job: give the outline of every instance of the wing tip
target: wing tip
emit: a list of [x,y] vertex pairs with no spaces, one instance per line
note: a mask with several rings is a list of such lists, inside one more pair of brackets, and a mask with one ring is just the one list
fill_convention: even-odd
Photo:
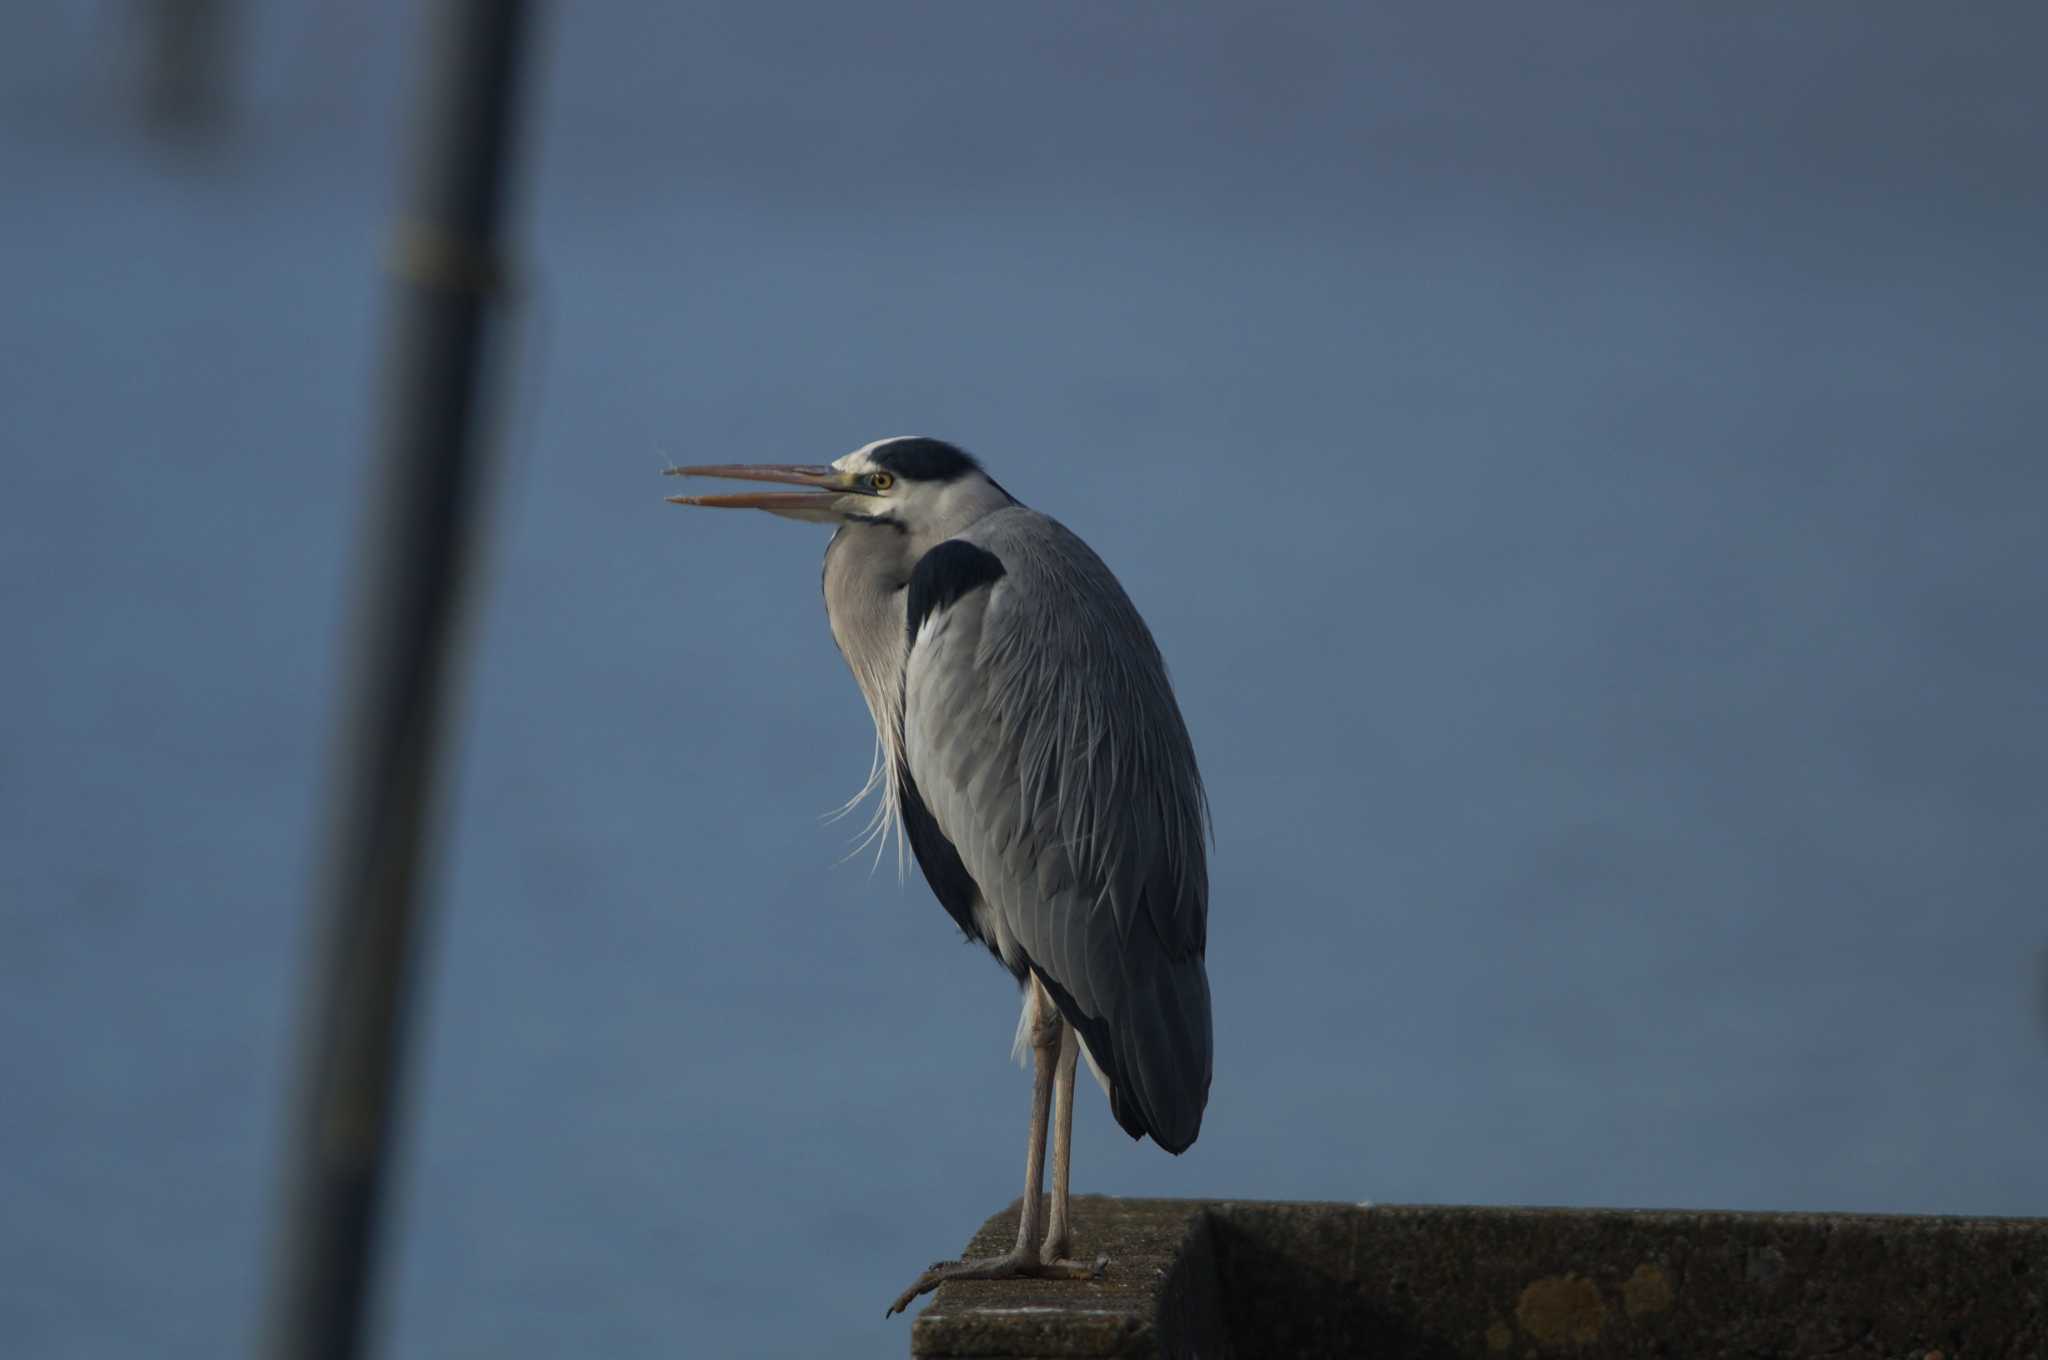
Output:
[[1079,1031],[1092,1059],[1107,1079],[1112,1115],[1120,1127],[1136,1141],[1148,1137],[1167,1152],[1179,1156],[1197,1141],[1205,1112],[1213,1070],[1209,995],[1202,961],[1195,957],[1154,976],[1153,1013],[1162,1019],[1175,1014],[1159,1002],[1176,1000],[1180,1024],[1120,1024],[1084,1014],[1070,993],[1034,962],[1027,965],[1046,987],[1064,1016]]
[[1167,1117],[1142,1109],[1120,1085],[1112,1096],[1112,1114],[1121,1128],[1136,1142],[1148,1137],[1163,1150],[1178,1157],[1198,1140],[1206,1104],[1206,1089],[1200,1101],[1191,1104],[1190,1109],[1170,1111]]

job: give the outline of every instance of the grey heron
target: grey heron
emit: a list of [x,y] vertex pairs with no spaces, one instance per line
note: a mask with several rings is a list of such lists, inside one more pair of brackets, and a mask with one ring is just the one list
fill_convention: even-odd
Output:
[[[1115,577],[1087,545],[1056,521],[1017,502],[960,448],[933,438],[900,436],[868,444],[828,465],[712,465],[670,468],[670,474],[795,485],[806,490],[669,497],[675,504],[763,511],[837,527],[824,556],[823,589],[830,628],[874,720],[878,748],[868,787],[882,794],[874,832],[906,838],[935,896],[970,940],[982,942],[1019,983],[1023,1001],[1014,1050],[1030,1052],[1035,1078],[1017,1246],[1004,1256],[932,1265],[887,1310],[891,1315],[945,1280],[1099,1276],[1107,1262],[1072,1260],[1068,1194],[1076,1058],[1085,1056],[1123,1130],[1178,1155],[1196,1141],[1212,1078],[1212,1025],[1206,970],[1208,808],[1190,740],[1154,639]],[[1049,1127],[1052,1175],[1050,1209],[1041,1203]]]

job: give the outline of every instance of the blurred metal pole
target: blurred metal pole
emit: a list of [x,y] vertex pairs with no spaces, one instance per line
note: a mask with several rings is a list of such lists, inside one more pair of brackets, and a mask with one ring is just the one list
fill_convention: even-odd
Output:
[[229,0],[139,0],[139,15],[144,31],[143,97],[147,116],[154,127],[184,133],[212,128],[224,119],[229,101],[228,86],[237,15]]
[[377,487],[362,551],[346,712],[332,756],[332,799],[318,907],[322,917],[305,1022],[296,1123],[287,1153],[283,1232],[272,1267],[267,1353],[279,1360],[343,1359],[363,1354],[405,1049],[404,1026],[428,904],[420,886],[465,575],[487,451],[481,429],[488,312],[502,279],[497,233],[529,7],[519,0],[446,0],[421,102],[410,205],[394,242],[397,281]]

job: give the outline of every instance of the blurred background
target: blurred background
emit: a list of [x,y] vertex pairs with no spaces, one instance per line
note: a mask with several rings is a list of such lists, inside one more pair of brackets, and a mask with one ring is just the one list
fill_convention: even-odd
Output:
[[[1015,996],[917,880],[844,859],[860,820],[823,824],[866,773],[872,728],[828,636],[817,586],[822,530],[663,506],[668,460],[826,460],[880,435],[927,431],[973,448],[1014,493],[1080,531],[1123,578],[1170,660],[1212,794],[1216,1079],[1202,1141],[1180,1160],[1125,1139],[1087,1086],[1076,1128],[1076,1190],[1129,1195],[2048,1214],[2048,640],[2047,489],[2048,103],[2040,6],[1786,5],[560,5],[540,30],[515,218],[525,272],[502,372],[503,459],[470,651],[382,1323],[391,1356],[903,1354],[888,1297],[1017,1193],[1028,1082],[1007,1060]],[[252,1341],[265,1274],[350,566],[365,508],[393,220],[424,28],[413,6],[314,0],[221,4],[215,37],[164,34],[148,3],[12,5],[0,23],[0,704],[0,1342],[11,1356],[215,1356]]]

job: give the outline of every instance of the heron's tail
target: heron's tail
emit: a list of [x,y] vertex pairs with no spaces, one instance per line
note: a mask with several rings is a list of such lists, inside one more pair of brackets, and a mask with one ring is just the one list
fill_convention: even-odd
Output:
[[1209,990],[1201,954],[1177,960],[1151,952],[1127,963],[1116,1016],[1088,1016],[1069,991],[1034,963],[1032,971],[1079,1035],[1091,1064],[1109,1094],[1112,1113],[1120,1126],[1134,1139],[1149,1136],[1167,1151],[1179,1155],[1197,1140],[1212,1076],[1212,1028]]
[[1157,955],[1145,959],[1128,982],[1109,1040],[1116,1056],[1111,1088],[1111,1109],[1120,1126],[1133,1137],[1148,1136],[1169,1153],[1179,1154],[1196,1142],[1208,1096],[1213,1068],[1211,1002],[1203,959],[1199,954],[1177,960]]

